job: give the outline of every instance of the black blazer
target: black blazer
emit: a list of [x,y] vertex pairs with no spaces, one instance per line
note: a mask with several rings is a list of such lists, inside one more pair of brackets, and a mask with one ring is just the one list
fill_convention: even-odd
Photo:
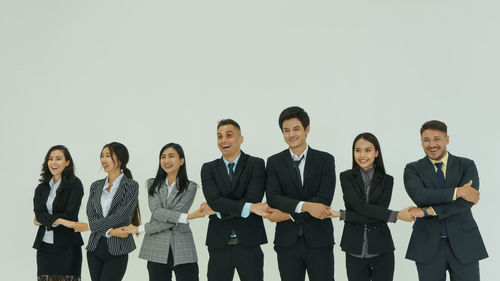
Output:
[[264,194],[265,186],[265,167],[264,160],[241,152],[241,155],[236,166],[234,179],[231,184],[225,163],[222,158],[203,164],[201,171],[202,189],[207,202],[213,209],[221,214],[222,220],[215,215],[211,215],[207,232],[206,243],[207,247],[220,248],[225,246],[230,237],[232,230],[234,230],[242,246],[256,246],[267,243],[267,238],[264,227],[262,217],[252,213],[246,218],[241,217],[242,208],[246,202],[255,203],[261,202]]
[[418,207],[425,207],[432,206],[437,215],[417,219],[413,226],[413,230],[406,255],[407,259],[423,263],[430,262],[435,255],[439,247],[441,231],[441,220],[445,218],[449,242],[454,254],[461,263],[465,264],[489,257],[478,228],[471,211],[472,203],[460,198],[452,200],[454,189],[472,180],[474,188],[479,189],[479,178],[476,166],[472,160],[449,154],[446,173],[445,187],[441,189],[432,162],[426,157],[406,165],[404,172],[404,182],[407,193]]
[[369,254],[381,254],[394,251],[394,245],[390,231],[387,225],[387,222],[392,211],[388,209],[391,199],[393,187],[393,177],[376,170],[372,179],[369,194],[369,203],[366,202],[366,197],[364,185],[361,173],[359,169],[343,171],[340,175],[340,180],[343,192],[343,197],[346,209],[343,233],[340,245],[343,251],[355,254],[361,254],[363,242],[365,225],[367,226],[368,250]]
[[273,208],[276,208],[291,215],[295,219],[277,223],[276,227],[274,244],[278,246],[285,247],[294,246],[298,235],[299,225],[302,225],[303,234],[309,246],[314,247],[324,247],[334,245],[333,230],[333,225],[330,218],[322,220],[314,218],[306,212],[300,213],[295,213],[295,208],[300,201],[305,201],[321,203],[330,206],[332,202],[335,188],[335,170],[334,157],[326,152],[315,150],[309,147],[306,160],[304,172],[304,182],[301,188],[289,149],[287,149],[268,158],[267,164],[266,181],[266,195],[268,204]]
[[35,191],[33,202],[34,202],[34,211],[37,221],[42,224],[39,228],[32,248],[38,249],[41,243],[46,230],[53,230],[54,236],[54,245],[69,245],[80,246],[84,244],[80,233],[75,231],[71,228],[60,225],[54,228],[52,226],[55,221],[59,218],[66,219],[72,221],[78,221],[78,215],[84,191],[81,181],[76,176],[72,179],[70,179],[64,184],[66,185],[62,191],[59,198],[55,197],[53,204],[53,214],[48,213],[46,204],[50,191],[50,187],[49,183],[42,183],[38,185]]
[[138,200],[139,187],[137,182],[128,178],[124,175],[121,180],[118,188],[112,200],[111,206],[107,216],[104,218],[101,203],[101,196],[106,179],[102,179],[94,182],[90,188],[90,192],[86,209],[91,233],[87,247],[87,251],[94,251],[98,244],[99,239],[107,239],[108,251],[113,255],[120,255],[127,254],[133,251],[136,247],[133,236],[128,234],[127,238],[123,238],[112,236],[108,239],[105,234],[109,229],[130,225],[132,220]]

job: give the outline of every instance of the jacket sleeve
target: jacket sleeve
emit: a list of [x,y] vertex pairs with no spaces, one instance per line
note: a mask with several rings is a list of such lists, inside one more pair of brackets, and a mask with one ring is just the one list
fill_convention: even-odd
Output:
[[310,199],[307,201],[312,202],[321,203],[327,206],[330,206],[332,202],[334,194],[336,181],[335,170],[335,161],[333,156],[328,155],[324,158],[321,173],[321,185],[317,193]]
[[[113,228],[116,227],[116,224],[126,220],[133,213],[138,201],[138,185],[136,181],[132,181],[131,185],[127,191],[125,197],[124,202],[112,213],[105,217],[100,217],[97,213],[92,206],[87,205],[87,212],[89,223],[89,227],[92,232],[96,232],[101,233]],[[89,197],[89,204],[93,200]]]
[[437,189],[429,187],[426,187],[424,183],[419,176],[414,163],[411,163],[406,165],[404,172],[404,182],[405,188],[408,194],[415,204],[419,207],[423,207],[432,206],[445,203],[450,203],[452,202],[454,190],[452,189]]
[[152,217],[161,222],[168,223],[176,225],[182,213],[186,213],[189,209],[193,203],[196,193],[196,185],[189,183],[188,188],[182,193],[184,194],[179,194],[180,198],[178,202],[174,205],[172,209],[164,208],[159,195],[158,190],[156,190],[153,196],[148,195],[148,199],[149,207],[151,211]]
[[[340,178],[343,194],[344,201],[346,205],[351,207],[355,213],[365,217],[375,219],[381,221],[388,221],[391,211],[387,208],[371,204],[368,203],[357,195],[355,191],[355,187],[354,178],[344,173],[341,173]],[[384,188],[383,197],[379,200],[383,201],[385,200],[389,201],[392,195],[393,179],[392,177],[387,177],[387,183],[385,180],[383,188]],[[348,211],[346,214],[346,221],[350,220]]]
[[290,214],[296,219],[303,218],[295,214],[295,209],[300,200],[288,197],[282,194],[281,185],[279,180],[277,168],[274,159],[269,158],[267,162],[266,177],[266,196],[268,204],[273,208],[276,208],[286,213]]

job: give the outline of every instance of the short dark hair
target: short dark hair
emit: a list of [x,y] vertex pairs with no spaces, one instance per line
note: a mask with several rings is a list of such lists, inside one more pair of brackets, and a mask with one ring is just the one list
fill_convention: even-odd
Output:
[[292,106],[285,109],[280,113],[279,120],[279,126],[282,131],[283,129],[283,122],[290,119],[295,118],[297,118],[301,123],[305,130],[309,126],[310,122],[310,121],[309,117],[306,111],[300,107],[296,106]]
[[423,132],[428,129],[438,130],[444,132],[446,135],[447,133],[447,126],[444,122],[437,120],[432,120],[425,122],[422,126],[420,130],[420,132],[421,136]]
[[232,119],[223,119],[219,121],[218,122],[217,129],[218,129],[222,126],[228,125],[232,125],[237,128],[241,131],[240,125],[235,121]]

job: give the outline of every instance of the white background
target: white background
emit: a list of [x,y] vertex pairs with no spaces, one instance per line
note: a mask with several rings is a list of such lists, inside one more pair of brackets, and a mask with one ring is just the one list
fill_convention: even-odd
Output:
[[[500,22],[498,1],[405,1],[68,1],[12,1],[0,0],[0,147],[0,167],[3,192],[1,207],[2,224],[0,253],[2,278],[6,280],[34,280],[36,275],[35,251],[31,247],[37,229],[33,226],[32,198],[44,156],[49,147],[56,144],[66,144],[73,156],[77,175],[84,184],[86,192],[93,181],[105,177],[99,163],[99,154],[103,144],[118,140],[128,147],[131,157],[129,166],[141,186],[140,201],[144,222],[150,218],[144,182],[155,175],[159,150],[167,142],[178,142],[184,147],[189,178],[200,183],[200,165],[220,156],[216,143],[216,122],[223,118],[233,118],[240,123],[245,140],[242,147],[245,152],[265,159],[286,147],[276,121],[281,110],[292,105],[304,107],[311,117],[310,146],[335,155],[337,175],[351,166],[351,142],[359,132],[372,131],[380,140],[387,171],[396,178],[391,208],[399,209],[412,204],[401,182],[405,164],[423,157],[419,139],[419,127],[427,120],[440,119],[448,123],[450,139],[449,152],[475,160],[481,177],[481,201],[472,209],[491,257],[480,262],[482,280],[495,280],[495,260],[499,253],[497,209],[498,201],[499,113]],[[411,224],[399,222],[391,226],[396,248],[395,280],[418,280],[415,265],[404,258],[411,230]],[[191,222],[199,255],[200,279],[205,280],[208,257],[205,241],[207,218]],[[272,247],[275,225],[266,222],[269,243],[262,247],[265,254],[265,280],[279,280],[276,257]],[[125,280],[147,280],[146,262],[137,258],[137,249],[130,256]],[[336,280],[346,280],[344,254],[336,244],[334,248]],[[332,208],[343,208],[341,187],[337,185]],[[335,220],[335,241],[340,242],[342,223]],[[205,200],[199,189],[193,209]],[[89,281],[87,265],[84,258],[82,278]],[[86,193],[79,217],[85,222]],[[142,240],[140,236],[135,242],[140,247]]]

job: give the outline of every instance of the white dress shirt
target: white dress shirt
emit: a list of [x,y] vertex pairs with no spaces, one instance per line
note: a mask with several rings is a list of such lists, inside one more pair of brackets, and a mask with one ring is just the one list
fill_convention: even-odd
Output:
[[[298,167],[300,171],[302,185],[304,182],[304,174],[305,166],[307,155],[308,149],[308,145],[306,145],[306,147],[303,153],[299,155],[295,155],[290,149],[290,153],[292,157],[293,161],[297,161],[301,159],[303,156],[303,158]],[[301,213],[302,211],[302,207],[304,203],[304,201],[300,201],[297,205],[295,209],[296,214],[297,213]]]
[[[108,193],[107,187],[108,189],[109,185],[108,177],[106,177],[105,182],[101,196],[101,205],[104,218],[108,215],[114,195],[115,195],[122,179],[124,175],[122,172],[113,182],[110,190]],[[107,239],[108,238],[112,236],[108,233],[113,229],[109,229],[106,233],[106,234]]]
[[[48,213],[52,215],[53,213],[53,202],[56,196],[57,189],[58,189],[61,183],[61,179],[54,184],[53,179],[53,178],[49,181],[50,191],[46,204],[46,207],[48,211]],[[54,242],[54,235],[52,230],[46,230],[44,235],[42,239],[42,241],[49,244],[53,244]],[[54,228],[58,225],[54,224],[53,226]]]

